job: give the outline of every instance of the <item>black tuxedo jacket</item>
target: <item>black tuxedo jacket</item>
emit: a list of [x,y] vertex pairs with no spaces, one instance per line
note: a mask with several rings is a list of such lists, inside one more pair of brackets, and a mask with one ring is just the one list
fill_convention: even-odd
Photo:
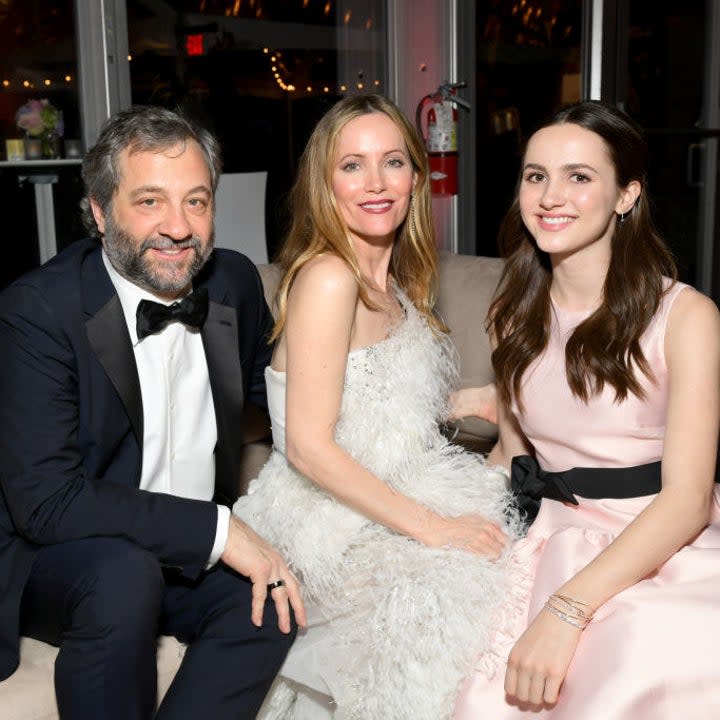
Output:
[[[45,265],[21,278],[0,294],[0,572],[0,680],[17,667],[19,609],[22,592],[38,546],[97,536],[123,537],[154,553],[162,564],[178,568],[186,577],[195,577],[204,569],[216,535],[217,511],[215,504],[140,490],[143,431],[142,399],[134,356],[120,301],[104,266],[98,241],[77,241]],[[210,304],[202,334],[217,421],[215,501],[229,505],[237,498],[241,420],[244,401],[266,406],[264,371],[272,352],[267,340],[272,320],[264,299],[260,277],[250,260],[234,251],[216,250],[193,284],[208,288]]]

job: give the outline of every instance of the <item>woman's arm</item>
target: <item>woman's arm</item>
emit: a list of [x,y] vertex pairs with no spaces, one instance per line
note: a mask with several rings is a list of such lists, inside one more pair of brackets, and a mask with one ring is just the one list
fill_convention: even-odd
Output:
[[358,304],[358,290],[354,276],[339,258],[329,255],[314,259],[298,273],[289,296],[285,334],[287,353],[286,445],[288,459],[298,470],[341,501],[375,521],[433,547],[452,546],[487,555],[499,555],[506,537],[497,525],[477,516],[444,518],[406,496],[395,491],[358,463],[334,441],[335,428],[340,409],[348,354],[352,342]]
[[[665,352],[669,381],[669,393],[662,467],[662,489],[657,496],[602,553],[555,592],[587,604],[594,610],[619,592],[644,578],[695,537],[708,523],[712,501],[720,419],[720,313],[711,301],[696,291],[684,290],[673,304],[666,331]],[[582,632],[543,610],[516,644],[510,656],[506,678],[506,691],[522,700],[554,702]]]
[[489,463],[503,467],[510,471],[512,458],[519,455],[534,454],[531,446],[520,428],[512,411],[498,398],[497,406],[498,422],[498,439],[495,445],[487,457]]

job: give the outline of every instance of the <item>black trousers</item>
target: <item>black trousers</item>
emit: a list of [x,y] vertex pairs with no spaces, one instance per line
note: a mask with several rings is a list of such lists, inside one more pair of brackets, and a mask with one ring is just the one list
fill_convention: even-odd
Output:
[[[192,720],[205,717],[215,720],[254,718],[294,639],[295,629],[289,636],[279,632],[273,602],[266,603],[263,626],[257,629],[251,622],[251,583],[221,563],[191,583],[164,573],[154,555],[120,538],[92,538],[43,547],[38,553],[23,596],[21,608],[21,634],[60,646],[55,668],[55,688],[61,720]],[[172,635],[189,646],[174,681],[156,714],[156,651],[158,634]]]

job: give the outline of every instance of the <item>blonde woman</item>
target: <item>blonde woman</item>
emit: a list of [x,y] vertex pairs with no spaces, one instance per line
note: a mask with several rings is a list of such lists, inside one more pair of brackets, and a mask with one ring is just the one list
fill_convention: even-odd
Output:
[[309,628],[297,642],[260,717],[441,720],[450,717],[458,686],[471,669],[474,655],[486,650],[492,615],[508,591],[504,566],[505,548],[517,532],[503,476],[485,465],[483,459],[450,445],[437,424],[453,414],[485,414],[477,404],[486,393],[471,391],[450,397],[456,378],[455,360],[442,323],[433,313],[436,263],[425,152],[413,128],[393,103],[378,95],[348,97],[332,107],[315,129],[302,159],[291,199],[294,220],[281,260],[285,274],[279,290],[274,356],[266,375],[275,449],[265,468],[233,510],[285,553],[303,585],[309,610]]

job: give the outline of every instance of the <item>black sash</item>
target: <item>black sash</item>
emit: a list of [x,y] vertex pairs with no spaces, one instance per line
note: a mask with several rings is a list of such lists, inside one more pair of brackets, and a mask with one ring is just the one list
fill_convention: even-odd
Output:
[[512,458],[511,475],[511,485],[518,506],[526,515],[527,524],[532,523],[537,515],[542,497],[578,505],[575,494],[592,499],[611,498],[620,499],[645,496],[658,493],[661,488],[661,462],[621,468],[574,468],[561,472],[551,472],[542,470],[535,459],[527,455]]

